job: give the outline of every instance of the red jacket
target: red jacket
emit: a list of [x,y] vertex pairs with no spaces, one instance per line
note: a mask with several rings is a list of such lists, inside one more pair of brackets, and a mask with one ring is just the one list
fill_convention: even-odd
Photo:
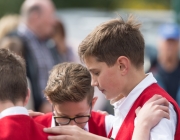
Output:
[[49,136],[45,133],[43,131],[44,126],[41,125],[37,123],[31,118],[29,116],[23,115],[9,115],[11,116],[2,117],[4,118],[0,119],[0,140],[47,140],[47,136]]
[[[97,135],[107,137],[105,127],[105,115],[102,114],[97,112],[92,111],[91,114],[91,118],[90,118],[88,123],[89,127],[89,132],[90,132]],[[51,127],[52,115],[52,113],[50,113],[40,116],[38,116],[33,118],[36,122],[41,124],[45,126],[46,127]]]
[[[126,117],[121,126],[115,139],[116,140],[130,140],[132,139],[132,135],[134,130],[134,120],[136,116],[135,111],[140,105],[142,107],[146,101],[150,99],[153,95],[157,94],[161,95],[167,99],[174,107],[175,110],[177,114],[177,123],[175,135],[175,140],[180,140],[180,111],[178,105],[170,95],[160,87],[156,84],[152,84],[152,85],[146,88],[138,98],[133,105]],[[110,138],[110,135],[109,136]]]

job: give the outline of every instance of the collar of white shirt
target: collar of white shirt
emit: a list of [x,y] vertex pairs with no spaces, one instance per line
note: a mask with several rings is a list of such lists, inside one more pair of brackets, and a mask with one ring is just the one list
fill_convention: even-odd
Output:
[[152,73],[148,73],[146,77],[131,91],[127,97],[125,97],[118,101],[113,104],[112,105],[114,106],[115,116],[117,116],[121,115],[121,117],[125,118],[129,111],[132,106],[136,100],[140,95],[143,91],[144,90],[149,86],[154,83],[157,83],[156,79],[153,77]]
[[24,107],[18,106],[14,106],[16,107],[11,107],[2,111],[0,114],[0,119],[2,119],[4,117],[12,115],[25,115],[29,116],[29,114],[26,108]]

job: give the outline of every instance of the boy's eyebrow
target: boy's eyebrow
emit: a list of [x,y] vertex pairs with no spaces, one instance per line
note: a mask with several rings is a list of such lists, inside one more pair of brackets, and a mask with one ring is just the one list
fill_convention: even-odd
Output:
[[67,115],[62,113],[56,112],[57,116],[67,116]]
[[[57,116],[59,116],[70,117],[68,115],[61,113],[56,112]],[[83,112],[84,113],[79,113],[74,116],[73,117],[85,115],[88,115],[86,114]]]
[[88,115],[84,113],[80,113],[75,115],[75,116],[79,116]]
[[93,68],[91,68],[89,69],[87,70],[91,72],[93,71],[96,71],[98,69]]
[[55,111],[58,117],[59,116],[69,116],[60,112]]

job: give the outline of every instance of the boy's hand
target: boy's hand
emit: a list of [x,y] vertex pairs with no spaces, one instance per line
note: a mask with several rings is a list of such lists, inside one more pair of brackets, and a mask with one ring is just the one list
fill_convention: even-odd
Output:
[[32,110],[28,110],[29,116],[32,117],[39,116],[40,115],[44,115],[44,113],[39,112],[35,112]]
[[109,139],[99,136],[93,134],[86,131],[79,127],[75,125],[71,126],[73,125],[68,125],[64,126],[60,126],[49,128],[44,128],[44,132],[54,134],[56,134],[56,136],[48,136],[48,140],[93,140],[91,139],[100,140],[109,140]]
[[77,126],[73,125],[75,126],[70,126],[66,125],[68,126],[59,126],[51,128],[46,128],[45,127],[44,132],[54,134],[59,134],[61,135],[53,136],[48,136],[48,140],[66,140],[64,139],[69,140],[82,140],[87,138],[85,136],[87,132],[86,131],[82,129]]
[[137,127],[144,127],[149,130],[151,129],[160,122],[161,119],[164,118],[170,119],[169,112],[169,102],[164,98],[160,95],[155,95],[147,101],[141,109],[140,107],[136,109],[137,121],[137,125],[140,125]]

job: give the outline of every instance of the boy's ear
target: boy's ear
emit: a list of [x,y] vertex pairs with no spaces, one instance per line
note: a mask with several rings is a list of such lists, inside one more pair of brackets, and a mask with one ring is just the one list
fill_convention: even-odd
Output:
[[27,94],[24,102],[24,106],[26,106],[30,98],[30,89],[28,87],[27,92]]
[[94,108],[94,106],[98,98],[99,97],[93,97],[92,102],[92,108]]
[[52,106],[52,101],[48,98],[50,97],[46,97],[46,99]]
[[118,56],[117,63],[118,67],[121,72],[123,75],[126,74],[130,66],[130,62],[128,58],[124,56],[120,56],[119,58]]

